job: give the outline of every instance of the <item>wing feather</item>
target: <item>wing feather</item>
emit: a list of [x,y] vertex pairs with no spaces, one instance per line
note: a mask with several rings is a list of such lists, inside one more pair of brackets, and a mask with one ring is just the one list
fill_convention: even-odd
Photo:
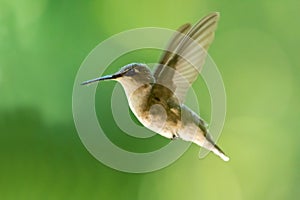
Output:
[[[207,55],[207,51],[214,38],[214,33],[216,29],[220,14],[215,12],[208,15],[202,19],[191,28],[191,24],[186,24],[180,27],[177,32],[170,41],[158,64],[154,74],[156,81],[152,91],[154,96],[158,96],[166,101],[173,96],[177,98],[179,104],[183,102],[188,89],[192,83],[196,80],[202,67],[203,67]],[[154,94],[161,89],[165,90],[164,93],[160,93]]]
[[162,55],[159,62],[160,63],[157,67],[154,73],[154,77],[158,77],[159,74],[163,68],[163,67],[167,62],[173,54],[172,50],[176,49],[180,42],[181,42],[182,38],[187,32],[191,27],[191,24],[187,23],[183,25],[177,30],[177,31],[174,35],[172,39],[170,41],[166,49]]

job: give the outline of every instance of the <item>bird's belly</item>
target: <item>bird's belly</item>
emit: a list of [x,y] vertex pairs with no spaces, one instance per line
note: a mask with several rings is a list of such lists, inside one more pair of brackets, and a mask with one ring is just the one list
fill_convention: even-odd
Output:
[[167,138],[172,138],[177,134],[179,127],[179,123],[174,123],[174,121],[170,120],[167,115],[163,107],[157,104],[151,107],[149,111],[144,112],[137,115],[139,120],[144,126],[153,131]]
[[176,136],[177,134],[176,127],[175,127],[171,125],[167,122],[165,122],[162,120],[158,122],[146,120],[145,119],[142,123],[144,124],[144,126],[152,131],[157,133],[167,138],[173,138],[175,134]]
[[[167,138],[173,138],[175,134],[176,136],[177,134],[177,126],[179,125],[168,118],[167,113],[162,105],[158,104],[156,104],[149,106],[145,103],[147,100],[140,90],[139,92],[135,92],[131,97],[131,101],[129,101],[130,108],[138,119],[144,126],[152,131],[157,133]],[[131,102],[135,102],[134,104]]]

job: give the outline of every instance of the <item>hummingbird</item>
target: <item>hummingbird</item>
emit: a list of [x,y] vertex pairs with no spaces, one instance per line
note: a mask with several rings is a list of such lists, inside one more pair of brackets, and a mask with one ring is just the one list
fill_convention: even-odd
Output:
[[187,92],[192,83],[196,80],[199,74],[199,69],[204,65],[208,49],[214,38],[215,31],[219,20],[219,12],[213,12],[203,18],[193,26],[189,23],[182,25],[172,37],[169,42],[166,49],[163,53],[153,73],[147,65],[142,63],[135,63],[127,64],[114,74],[104,76],[83,82],[82,85],[87,85],[96,82],[110,80],[114,80],[120,83],[125,91],[126,96],[131,110],[140,122],[147,128],[169,139],[180,139],[194,143],[212,152],[225,161],[229,161],[229,157],[217,146],[209,132],[208,125],[203,119],[184,104],[184,100]]

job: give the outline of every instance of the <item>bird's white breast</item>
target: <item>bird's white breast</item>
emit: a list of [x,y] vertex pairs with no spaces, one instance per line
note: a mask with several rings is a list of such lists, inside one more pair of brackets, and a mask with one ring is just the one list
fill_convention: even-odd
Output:
[[165,137],[169,138],[173,138],[173,135],[177,133],[176,132],[175,127],[170,124],[167,120],[167,114],[164,108],[159,104],[155,104],[153,105],[149,108],[147,104],[148,102],[149,95],[151,88],[151,86],[148,87],[144,86],[146,87],[141,87],[134,92],[130,95],[129,105],[132,111],[138,119],[144,126],[153,131]]

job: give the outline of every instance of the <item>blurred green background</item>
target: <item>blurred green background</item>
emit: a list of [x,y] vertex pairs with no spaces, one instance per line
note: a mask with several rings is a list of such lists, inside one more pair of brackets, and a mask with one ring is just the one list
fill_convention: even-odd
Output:
[[[276,1],[232,1],[222,2],[217,0],[163,1],[154,0],[150,1],[136,0],[121,1],[109,0],[66,1],[28,0],[0,0],[0,153],[1,157],[0,170],[0,199],[137,199],[231,199],[299,199],[300,176],[299,171],[300,163],[299,130],[300,108],[299,104],[300,66],[299,55],[300,37],[299,14],[300,2],[296,0]],[[72,115],[72,89],[77,70],[84,59],[97,44],[115,34],[132,28],[153,26],[175,29],[183,23],[196,21],[211,11],[220,11],[221,18],[214,42],[209,52],[218,66],[224,80],[227,94],[227,116],[223,132],[218,142],[231,158],[230,162],[226,163],[211,154],[201,161],[197,157],[199,148],[194,145],[176,162],[160,171],[144,174],[129,174],[117,171],[103,165],[91,156],[80,141],[74,126]],[[125,61],[119,61],[120,65],[126,65],[127,61],[144,62],[155,62],[156,54],[141,54],[134,54]],[[106,83],[100,86],[108,93],[96,93],[99,102],[103,94],[107,100],[115,83]],[[209,119],[210,113],[209,106],[204,106],[203,117]],[[193,88],[205,88],[199,78]],[[138,144],[125,137],[125,146]],[[105,110],[102,115],[109,115],[110,110]],[[111,121],[114,132],[119,132]],[[115,65],[110,72],[120,67]],[[161,143],[164,139],[155,139]]]

